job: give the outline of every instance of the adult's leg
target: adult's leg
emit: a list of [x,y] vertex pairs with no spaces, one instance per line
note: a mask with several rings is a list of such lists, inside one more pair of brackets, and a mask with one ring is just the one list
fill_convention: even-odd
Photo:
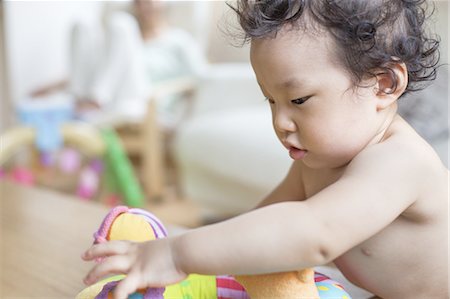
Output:
[[144,97],[145,87],[142,57],[142,52],[143,44],[138,25],[134,17],[126,12],[114,12],[108,19],[105,26],[105,50],[99,67],[96,72],[95,79],[90,92],[92,97],[96,99],[103,105],[113,109],[119,107],[122,109],[131,105],[133,101],[139,100]]
[[68,86],[69,92],[73,94],[78,100],[89,99],[89,89],[92,81],[95,75],[95,69],[98,67],[97,64],[101,49],[101,35],[99,26],[94,25],[81,22],[77,22],[72,28],[70,37],[69,52],[69,71]]

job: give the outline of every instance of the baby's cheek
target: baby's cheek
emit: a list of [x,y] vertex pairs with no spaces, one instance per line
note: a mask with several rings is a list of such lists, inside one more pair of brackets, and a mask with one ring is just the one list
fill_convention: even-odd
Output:
[[333,131],[328,131],[327,134],[315,134],[313,141],[310,145],[310,149],[311,153],[315,154],[323,160],[328,161],[334,165],[332,166],[337,166],[348,163],[361,149],[361,145],[351,138],[348,138],[345,134],[341,134],[341,132]]
[[334,152],[342,150],[342,142],[341,144],[342,139],[341,134],[337,131],[330,129],[315,129],[313,128],[307,136],[305,136],[307,140],[305,140],[306,144],[305,145],[306,147],[310,146],[312,151],[315,147],[315,149],[321,152]]

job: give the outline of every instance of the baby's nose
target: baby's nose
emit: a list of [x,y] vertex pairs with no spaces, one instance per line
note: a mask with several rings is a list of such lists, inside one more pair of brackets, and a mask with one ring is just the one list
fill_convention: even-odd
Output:
[[281,132],[295,132],[296,130],[296,125],[294,121],[288,116],[280,113],[281,114],[276,115],[274,121],[274,125],[275,129]]

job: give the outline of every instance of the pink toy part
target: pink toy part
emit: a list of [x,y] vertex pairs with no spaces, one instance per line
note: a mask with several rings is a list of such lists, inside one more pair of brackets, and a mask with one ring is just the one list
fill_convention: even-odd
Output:
[[91,199],[95,195],[98,190],[99,184],[99,179],[100,181],[99,174],[91,167],[87,167],[82,170],[82,171],[80,175],[80,180],[77,191],[77,195],[82,198],[85,199]]
[[2,168],[0,168],[0,179],[2,179],[6,177],[6,171]]
[[60,153],[59,162],[59,166],[62,172],[69,174],[73,173],[80,168],[81,162],[81,154],[76,151],[76,150],[68,148],[66,148]]
[[129,208],[125,206],[118,206],[114,208],[113,208],[105,217],[102,222],[99,229],[94,233],[94,244],[102,243],[107,241],[106,237],[107,237],[109,231],[112,224],[117,217],[118,216],[123,213],[128,212]]
[[52,152],[42,152],[40,156],[40,159],[41,163],[43,166],[48,168],[53,166],[55,162],[55,154]]
[[103,170],[103,164],[102,160],[97,159],[93,160],[90,164],[90,166],[96,173],[101,174]]
[[119,195],[115,194],[109,194],[105,199],[105,204],[110,207],[113,207],[118,205],[121,201],[121,197]]
[[30,186],[34,185],[34,177],[33,173],[29,170],[23,167],[17,167],[12,170],[11,176],[12,180],[20,184]]
[[236,299],[250,299],[246,291],[243,286],[236,281],[234,277],[226,275],[216,276],[217,294],[217,299],[229,299],[231,298]]

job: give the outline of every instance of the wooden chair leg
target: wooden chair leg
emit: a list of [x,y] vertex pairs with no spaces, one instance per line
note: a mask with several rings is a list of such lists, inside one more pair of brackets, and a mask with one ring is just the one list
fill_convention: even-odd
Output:
[[164,194],[165,179],[164,152],[163,140],[157,123],[156,108],[155,101],[150,100],[146,117],[142,127],[143,143],[142,150],[143,180],[144,187],[151,201],[160,200]]

